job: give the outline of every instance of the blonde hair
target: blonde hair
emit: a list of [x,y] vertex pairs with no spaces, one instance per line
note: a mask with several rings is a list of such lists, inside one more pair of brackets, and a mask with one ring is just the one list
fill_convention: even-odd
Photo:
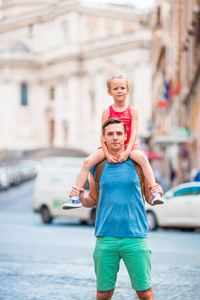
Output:
[[123,75],[115,75],[111,76],[109,79],[108,77],[107,83],[107,87],[109,91],[111,87],[111,82],[116,79],[122,79],[126,82],[127,90],[129,88],[128,81],[128,79]]

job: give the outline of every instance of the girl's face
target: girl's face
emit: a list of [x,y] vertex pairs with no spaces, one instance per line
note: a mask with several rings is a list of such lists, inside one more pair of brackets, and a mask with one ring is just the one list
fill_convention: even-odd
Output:
[[117,101],[121,102],[125,100],[126,100],[126,96],[128,95],[129,89],[128,87],[127,89],[127,84],[125,80],[123,79],[119,79],[115,78],[117,79],[113,79],[110,84],[110,89],[108,91],[109,94],[113,97],[115,102]]

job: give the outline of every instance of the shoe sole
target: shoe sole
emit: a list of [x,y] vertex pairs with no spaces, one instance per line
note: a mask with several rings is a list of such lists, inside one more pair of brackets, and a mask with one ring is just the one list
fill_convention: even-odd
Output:
[[154,201],[151,203],[157,205],[160,204],[164,204],[164,201],[158,199]]
[[82,207],[82,204],[75,204],[77,205],[71,204],[65,204],[61,207],[65,210],[74,209]]

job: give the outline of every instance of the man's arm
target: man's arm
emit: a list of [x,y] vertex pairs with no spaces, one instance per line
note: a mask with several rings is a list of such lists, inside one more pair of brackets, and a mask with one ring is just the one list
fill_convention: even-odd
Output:
[[144,181],[145,189],[144,187],[145,198],[148,204],[152,205],[153,207],[152,202],[153,195],[152,197],[152,191],[154,192],[161,193],[159,194],[163,195],[163,191],[162,187],[158,184],[156,184],[153,188],[153,190],[146,179]]
[[71,192],[69,196],[71,197],[77,195],[81,201],[83,206],[86,207],[90,208],[91,207],[95,207],[96,205],[96,200],[98,196],[98,195],[94,179],[93,178],[92,174],[90,174],[90,188],[88,196],[84,197],[84,189],[82,188],[79,189],[75,186],[73,186]]
[[90,186],[89,195],[87,197],[83,197],[82,199],[80,198],[81,201],[84,207],[92,207],[96,206],[96,202],[98,195],[96,185],[94,180],[92,174],[90,174]]

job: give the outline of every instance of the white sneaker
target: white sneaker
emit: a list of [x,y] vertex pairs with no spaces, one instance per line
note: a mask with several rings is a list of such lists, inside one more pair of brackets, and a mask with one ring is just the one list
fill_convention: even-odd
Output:
[[158,193],[154,193],[152,194],[153,196],[152,204],[156,205],[160,204],[164,204],[164,200],[163,202],[161,195]]
[[62,208],[66,210],[71,209],[79,208],[82,207],[82,202],[79,200],[81,199],[75,200],[71,198],[69,201],[64,204],[63,204]]

